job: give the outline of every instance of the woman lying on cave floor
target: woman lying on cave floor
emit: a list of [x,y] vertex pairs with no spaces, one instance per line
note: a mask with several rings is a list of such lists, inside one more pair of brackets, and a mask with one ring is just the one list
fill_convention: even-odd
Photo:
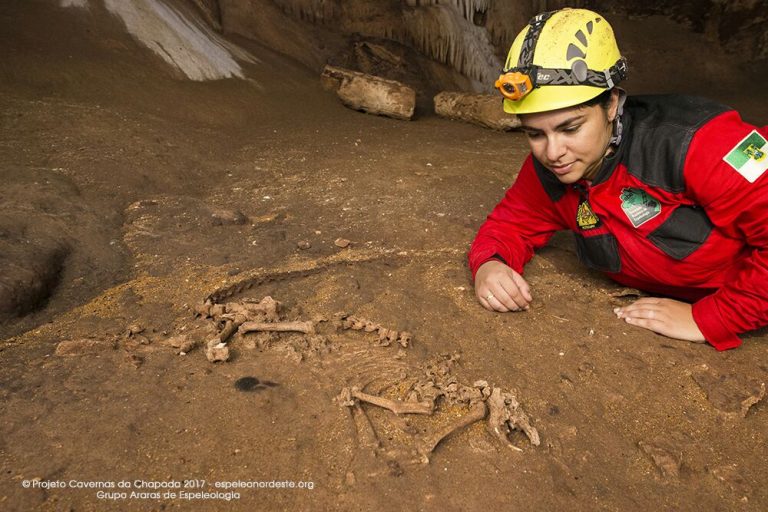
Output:
[[613,312],[627,323],[673,338],[698,342],[707,341],[720,351],[741,345],[739,334],[768,324],[768,127],[757,128],[742,121],[734,110],[701,98],[681,96],[628,96],[616,85],[626,76],[626,62],[621,56],[610,25],[602,16],[584,9],[565,9],[536,16],[518,35],[509,52],[505,72],[495,84],[503,95],[504,111],[518,115],[531,149],[515,182],[479,230],[468,255],[477,297],[484,308],[500,312],[527,310],[533,298],[530,288],[521,274],[537,248],[543,247],[555,231],[569,229],[575,233],[578,259],[617,282],[661,296],[642,298]]

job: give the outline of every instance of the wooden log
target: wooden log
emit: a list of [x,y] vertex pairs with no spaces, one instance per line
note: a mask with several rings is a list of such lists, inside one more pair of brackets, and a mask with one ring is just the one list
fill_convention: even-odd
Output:
[[399,82],[367,74],[327,65],[321,76],[321,85],[327,90],[335,91],[344,105],[350,108],[372,114],[381,115],[403,120],[410,120],[414,114],[416,94],[413,89]]
[[471,94],[455,92],[441,92],[434,97],[435,112],[439,115],[454,120],[459,120],[502,131],[508,131],[520,127],[520,122],[517,116],[504,112],[502,106],[502,99],[500,95]]

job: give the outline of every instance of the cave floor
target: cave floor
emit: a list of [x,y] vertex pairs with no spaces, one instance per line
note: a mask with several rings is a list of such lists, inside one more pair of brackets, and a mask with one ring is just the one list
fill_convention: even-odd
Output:
[[[746,335],[744,347],[724,353],[631,328],[613,317],[612,308],[638,295],[580,267],[569,235],[557,236],[525,269],[536,300],[530,312],[494,315],[482,309],[474,297],[465,255],[474,233],[514,177],[528,145],[520,133],[499,133],[420,112],[408,123],[346,110],[333,95],[320,90],[316,74],[255,45],[259,62],[245,67],[251,80],[193,83],[169,78],[161,62],[149,63],[127,37],[86,32],[63,47],[11,23],[7,11],[0,34],[10,63],[0,83],[2,222],[19,243],[43,243],[49,252],[19,252],[30,261],[58,261],[57,288],[43,308],[2,325],[0,353],[0,507],[4,510],[491,510],[765,510],[768,433],[765,402],[752,404],[768,374],[768,333]],[[542,438],[538,447],[516,431],[508,447],[478,422],[443,439],[425,464],[408,457],[421,438],[469,412],[468,408],[440,400],[432,416],[394,415],[365,403],[361,406],[380,444],[372,449],[358,414],[336,399],[343,387],[358,386],[393,399],[405,399],[411,385],[437,366],[448,368],[458,383],[486,382],[513,392]],[[195,306],[211,295],[221,302],[274,297],[285,320],[320,320],[316,333],[235,334],[229,362],[209,363],[200,345],[184,356],[173,346],[181,337],[203,343],[212,336],[212,321],[194,317]],[[338,315],[354,314],[414,336],[409,347],[378,346],[375,334],[339,328]],[[64,13],[50,22],[50,36],[67,29]],[[751,97],[744,104],[761,105],[766,119],[766,97]]]

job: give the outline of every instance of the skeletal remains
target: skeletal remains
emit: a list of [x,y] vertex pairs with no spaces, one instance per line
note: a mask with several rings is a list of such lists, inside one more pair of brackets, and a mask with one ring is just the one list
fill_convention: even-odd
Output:
[[[403,455],[384,451],[371,422],[361,404],[369,404],[389,410],[397,416],[410,414],[434,415],[439,398],[451,405],[462,405],[468,407],[468,413],[417,439],[414,452],[407,454],[412,462],[428,463],[430,456],[441,441],[452,434],[476,422],[487,418],[487,429],[507,447],[520,451],[522,450],[510,442],[508,436],[515,430],[523,431],[533,446],[540,445],[539,435],[513,394],[498,387],[491,386],[485,381],[477,381],[471,386],[461,384],[450,372],[453,365],[460,357],[455,355],[447,357],[425,367],[425,378],[414,381],[405,400],[397,400],[364,392],[360,387],[344,387],[336,400],[342,405],[350,407],[361,445],[388,456]],[[196,316],[213,319],[220,331],[205,344],[207,358],[212,362],[229,360],[228,340],[236,332],[243,334],[251,332],[297,332],[309,335],[315,334],[316,323],[312,321],[285,321],[280,319],[279,309],[280,303],[268,296],[259,301],[244,299],[238,302],[216,303],[210,299],[195,308]],[[337,328],[379,334],[375,346],[388,346],[395,342],[405,349],[411,344],[412,336],[409,332],[386,328],[375,322],[352,315],[338,315]]]
[[388,346],[395,341],[404,348],[408,347],[411,341],[412,335],[406,331],[397,331],[393,329],[388,329],[372,321],[354,316],[348,315],[341,316],[341,325],[342,329],[361,330],[365,332],[378,332],[378,346]]
[[306,334],[311,334],[315,332],[315,323],[310,321],[279,321],[279,303],[268,295],[259,301],[245,299],[239,302],[230,302],[223,304],[216,304],[209,300],[195,308],[196,316],[213,319],[221,328],[218,334],[206,342],[206,355],[210,362],[225,361],[229,360],[229,348],[226,343],[235,332],[243,334],[256,331],[263,332],[300,332]]
[[441,441],[456,432],[476,422],[487,418],[487,429],[505,445],[518,451],[523,451],[509,441],[509,434],[520,429],[528,438],[533,446],[540,445],[539,435],[513,394],[498,387],[489,386],[486,381],[477,381],[471,386],[462,385],[450,373],[450,367],[458,357],[454,356],[439,364],[426,367],[427,379],[414,382],[411,393],[405,401],[391,399],[362,392],[358,387],[344,387],[336,399],[342,406],[351,407],[361,444],[389,456],[396,456],[400,454],[384,451],[375,433],[374,428],[361,404],[365,403],[387,409],[396,415],[407,414],[432,415],[436,408],[436,400],[441,397],[450,404],[466,404],[468,412],[444,426],[417,439],[415,451],[409,462],[428,463],[432,453]]
[[[269,295],[258,301],[249,299],[221,304],[215,303],[210,299],[195,308],[195,316],[213,319],[220,327],[218,334],[206,342],[206,356],[211,362],[226,361],[230,358],[227,342],[235,332],[242,334],[253,332],[296,332],[307,334],[315,334],[315,321],[280,321],[279,310],[280,303],[276,301]],[[409,332],[390,329],[372,321],[349,315],[339,315],[341,329],[361,330],[368,332],[378,332],[377,346],[389,346],[393,341],[405,348],[411,343],[412,336]]]

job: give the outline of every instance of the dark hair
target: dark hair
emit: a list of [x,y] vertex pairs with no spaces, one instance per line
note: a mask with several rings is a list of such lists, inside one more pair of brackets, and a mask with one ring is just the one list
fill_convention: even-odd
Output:
[[610,106],[611,97],[612,93],[612,89],[607,89],[597,96],[591,99],[586,101],[579,105],[581,107],[590,107],[596,105],[600,105],[606,111]]

